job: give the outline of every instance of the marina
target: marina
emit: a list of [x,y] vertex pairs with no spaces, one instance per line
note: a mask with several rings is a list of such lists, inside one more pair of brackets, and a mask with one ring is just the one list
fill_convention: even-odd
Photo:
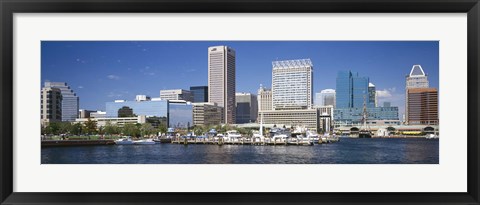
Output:
[[152,145],[129,145],[95,146],[51,147],[42,148],[41,159],[41,164],[439,164],[439,139],[413,138],[341,138],[340,143],[322,144],[316,144],[312,146],[251,146],[238,144],[206,145],[201,143],[184,145],[180,144],[164,143]]

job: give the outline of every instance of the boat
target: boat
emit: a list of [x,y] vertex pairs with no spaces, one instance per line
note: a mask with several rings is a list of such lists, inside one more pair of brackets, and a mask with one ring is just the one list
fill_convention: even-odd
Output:
[[251,133],[253,133],[252,136],[252,141],[255,142],[262,142],[264,141],[264,137],[261,133],[260,131],[255,130]]
[[133,141],[133,144],[138,145],[149,145],[156,144],[154,143],[156,142],[151,139],[142,139],[144,140],[139,140]]
[[438,139],[439,138],[438,135],[434,134],[429,134],[424,137],[427,139]]
[[240,137],[242,137],[240,133],[236,130],[230,130],[228,131],[227,132],[225,137],[224,137],[226,141],[231,142],[238,142]]
[[309,130],[307,130],[306,133],[307,138],[313,141],[314,142],[318,143],[320,139],[319,138],[318,134],[316,132]]
[[272,140],[276,142],[278,139],[281,142],[285,142],[287,138],[291,136],[290,132],[285,129],[277,128],[279,129],[275,130],[273,135]]
[[134,144],[134,141],[132,141],[130,136],[125,136],[120,139],[118,139],[114,141],[116,143],[114,144],[121,145],[130,145]]

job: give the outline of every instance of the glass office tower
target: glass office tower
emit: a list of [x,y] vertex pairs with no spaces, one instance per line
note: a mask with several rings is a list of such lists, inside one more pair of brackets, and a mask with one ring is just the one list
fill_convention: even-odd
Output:
[[47,88],[56,88],[60,89],[62,97],[62,112],[61,110],[62,116],[62,121],[65,121],[74,122],[77,117],[78,117],[79,105],[79,98],[70,87],[64,82],[45,82],[44,87]]
[[191,89],[190,90],[193,95],[193,102],[208,102],[208,86],[193,86],[189,88]]

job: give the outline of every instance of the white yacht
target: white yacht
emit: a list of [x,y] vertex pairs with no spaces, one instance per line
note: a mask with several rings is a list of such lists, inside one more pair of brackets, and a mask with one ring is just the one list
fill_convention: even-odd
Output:
[[240,140],[238,139],[242,137],[240,133],[238,131],[234,130],[231,130],[227,131],[225,138],[227,140],[225,141],[236,142]]
[[120,145],[130,145],[134,144],[134,141],[132,141],[130,136],[126,136],[120,139],[115,140],[115,144]]
[[144,140],[139,140],[133,141],[133,144],[140,145],[149,145],[156,144],[154,143],[156,142],[151,139],[142,139]]
[[424,137],[427,139],[438,139],[439,138],[438,135],[434,134],[429,134]]

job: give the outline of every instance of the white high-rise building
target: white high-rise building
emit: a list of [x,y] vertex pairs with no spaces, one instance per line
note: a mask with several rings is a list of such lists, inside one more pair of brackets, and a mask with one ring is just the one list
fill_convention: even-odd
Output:
[[411,88],[428,88],[429,86],[428,76],[426,75],[421,66],[422,65],[413,65],[412,70],[411,68],[410,74],[406,76],[406,89]]
[[302,59],[298,60],[276,61],[272,62],[272,93],[273,109],[277,110],[308,109],[312,108],[313,83],[313,65],[310,59]]
[[408,90],[414,88],[428,88],[429,86],[428,76],[426,74],[423,70],[421,66],[422,65],[413,65],[409,75],[406,76],[406,86],[405,90],[406,94],[405,96],[406,100],[405,107],[405,118],[403,119],[407,119],[406,122],[408,125],[408,114],[409,110],[408,103],[409,102],[408,95]]
[[272,94],[271,90],[266,88],[261,85],[260,84],[260,89],[259,87],[257,95],[258,105],[258,111],[261,111],[272,110]]
[[229,124],[234,124],[236,119],[235,96],[236,91],[235,72],[236,67],[235,52],[232,48],[225,46],[214,46],[208,48],[208,102],[215,103],[224,108],[224,123]]
[[326,106],[335,106],[335,94],[336,94],[334,89],[325,89],[320,92],[321,93],[316,93],[315,107]]
[[145,95],[136,95],[136,101],[147,101],[151,99],[149,96]]
[[65,121],[74,122],[77,117],[78,117],[79,103],[79,98],[70,87],[64,82],[45,82],[45,88],[56,88],[60,89],[62,97],[62,104],[61,108],[62,118],[61,116],[62,121]]
[[193,101],[193,96],[191,92],[192,91],[180,89],[173,89],[171,90],[160,90],[160,98],[164,100],[183,100],[191,102]]

